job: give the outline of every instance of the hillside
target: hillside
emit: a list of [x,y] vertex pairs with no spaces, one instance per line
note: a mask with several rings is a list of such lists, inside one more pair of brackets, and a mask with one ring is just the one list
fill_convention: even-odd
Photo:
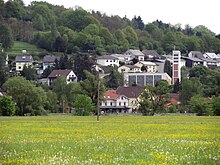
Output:
[[[67,9],[62,6],[53,5],[46,2],[38,2],[34,1],[30,6],[26,6],[18,1],[9,1],[5,2],[0,1],[0,27],[0,42],[4,46],[6,51],[11,48],[12,42],[7,42],[11,40],[28,42],[34,44],[39,48],[44,49],[49,52],[58,52],[70,54],[82,52],[90,52],[93,54],[99,55],[115,53],[123,53],[129,49],[137,49],[142,50],[146,49],[151,50],[155,50],[160,54],[168,54],[173,50],[174,46],[184,54],[194,50],[204,52],[211,52],[220,53],[220,34],[216,34],[206,27],[202,25],[199,25],[193,28],[189,25],[182,26],[181,24],[173,25],[157,20],[147,24],[143,23],[141,16],[135,16],[131,20],[125,17],[122,18],[118,16],[109,16],[98,11],[87,11],[81,8]],[[19,45],[16,41],[14,48],[10,51],[10,55],[14,55],[20,51]],[[29,51],[39,52],[35,48],[31,47]],[[21,44],[21,48],[23,49],[23,44]]]
[[9,51],[8,53],[9,57],[15,57],[17,55],[21,55],[25,53],[22,53],[22,50],[26,50],[26,53],[29,54],[38,54],[44,51],[41,49],[39,49],[35,46],[37,45],[30,44],[26,42],[16,41],[14,41],[14,45],[13,46]]

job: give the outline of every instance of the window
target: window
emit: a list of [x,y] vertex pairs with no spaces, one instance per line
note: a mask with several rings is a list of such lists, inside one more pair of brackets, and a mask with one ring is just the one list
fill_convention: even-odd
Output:
[[126,102],[124,102],[124,106],[126,106]]
[[107,102],[105,102],[105,106],[107,106]]
[[105,61],[108,62],[108,60]]
[[113,104],[111,101],[110,105],[112,106]]
[[121,102],[119,102],[119,106],[121,106]]

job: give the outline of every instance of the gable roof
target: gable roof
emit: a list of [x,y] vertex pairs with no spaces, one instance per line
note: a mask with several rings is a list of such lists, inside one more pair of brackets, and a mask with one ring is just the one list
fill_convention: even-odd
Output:
[[[106,99],[111,100],[117,100],[118,97],[123,95],[124,94],[119,94],[115,91],[117,90],[109,90],[105,92],[104,95],[104,99],[108,100]],[[124,96],[126,97],[125,94]]]
[[144,56],[144,54],[139,50],[130,49],[126,51],[125,54],[131,54],[135,56]]
[[206,53],[205,52],[203,56],[206,57],[207,56],[209,58],[213,58],[211,59],[215,58],[219,58],[218,57],[215,53],[211,53],[207,52]]
[[65,76],[65,77],[73,70],[67,69],[63,70],[53,70],[48,77],[49,78],[56,78],[61,76]]
[[192,56],[192,57],[199,58],[204,58],[203,54],[199,51],[190,51],[190,52]]
[[160,57],[160,55],[154,50],[148,50],[146,49],[141,52],[146,56]]
[[113,56],[107,55],[103,55],[98,57],[96,58],[98,59],[102,59],[113,60],[117,60],[119,59]]
[[51,63],[55,62],[56,58],[58,60],[60,60],[60,57],[51,55],[47,55],[43,57],[43,62],[46,62]]
[[15,61],[18,62],[32,62],[33,60],[33,59],[31,55],[30,56],[26,56],[25,55],[21,56],[16,56]]
[[141,68],[139,66],[133,65],[125,65],[121,66],[122,68],[123,66],[126,67],[132,69],[137,68]]
[[156,63],[155,63],[148,61],[139,61],[139,63],[143,64],[145,66],[156,66]]
[[204,61],[198,58],[188,57],[184,57],[185,60],[189,60],[195,62],[202,62]]
[[140,94],[144,91],[144,88],[139,86],[133,86],[129,87],[119,86],[116,91],[119,95],[120,94],[127,96],[129,98],[138,98]]

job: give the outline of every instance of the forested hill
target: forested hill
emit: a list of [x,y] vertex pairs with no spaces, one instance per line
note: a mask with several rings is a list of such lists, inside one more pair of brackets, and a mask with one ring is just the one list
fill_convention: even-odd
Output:
[[187,24],[183,30],[180,25],[171,25],[158,20],[156,20],[152,23],[144,24],[141,17],[148,17],[147,15],[134,17],[132,20],[127,19],[126,17],[122,18],[118,16],[111,16],[95,11],[87,12],[81,8],[73,9],[67,9],[62,6],[57,6],[44,2],[33,2],[28,6],[24,6],[23,0],[11,0],[6,2],[0,0],[0,42],[3,48],[7,51],[12,45],[11,40],[23,41],[37,45],[40,48],[45,49],[50,52],[62,52],[70,54],[78,52],[91,52],[95,54],[114,53],[122,53],[130,48],[136,48],[141,50],[146,49],[153,49],[158,51],[158,53],[170,53],[174,46],[183,53],[186,53],[192,50],[205,51],[220,53],[220,34],[215,34],[204,26],[200,25],[194,28]]

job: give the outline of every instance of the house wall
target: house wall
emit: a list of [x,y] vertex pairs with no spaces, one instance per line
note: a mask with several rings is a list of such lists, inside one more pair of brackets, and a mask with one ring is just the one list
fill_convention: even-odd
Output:
[[[72,82],[77,82],[77,77],[73,71],[72,71],[67,75],[66,80],[67,84],[68,84]],[[75,79],[70,79],[73,78]]]
[[122,66],[118,68],[118,72],[120,73],[124,72],[123,73],[133,72],[131,73],[136,72],[141,72],[141,68],[137,68],[129,69],[131,68],[124,66]]
[[113,59],[115,60],[109,59],[97,59],[97,63],[103,66],[115,66],[113,65],[119,66],[119,60]]
[[22,71],[25,64],[27,67],[32,65],[32,62],[16,62],[16,71]]
[[116,106],[116,101],[115,100],[107,99],[107,97],[105,101],[102,101],[101,106],[110,106],[108,107]]
[[43,70],[44,70],[49,67],[52,67],[56,64],[54,63],[43,63]]
[[125,97],[125,96],[121,96],[117,98],[116,102],[116,106],[124,106],[128,107],[129,106],[129,102],[128,98]]
[[136,98],[129,98],[129,106],[130,110],[129,108],[129,113],[132,113],[133,111],[137,111],[139,106],[138,101]]

